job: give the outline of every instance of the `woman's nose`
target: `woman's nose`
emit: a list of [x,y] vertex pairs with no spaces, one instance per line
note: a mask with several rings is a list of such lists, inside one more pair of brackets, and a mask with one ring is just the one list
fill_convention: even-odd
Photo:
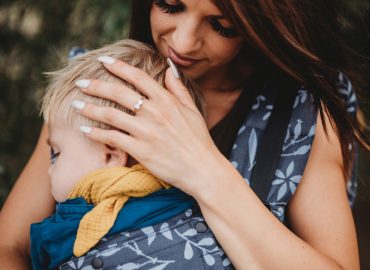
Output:
[[192,57],[196,57],[198,55],[193,55],[193,53],[199,50],[202,46],[203,40],[202,42],[203,37],[201,37],[201,25],[194,19],[190,18],[186,18],[179,23],[173,33],[173,42],[174,50],[178,53],[184,56]]

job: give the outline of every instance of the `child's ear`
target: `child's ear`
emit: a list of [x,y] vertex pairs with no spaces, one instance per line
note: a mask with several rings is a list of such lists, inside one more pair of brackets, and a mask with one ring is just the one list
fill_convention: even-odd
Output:
[[106,167],[125,166],[126,166],[127,161],[128,157],[128,154],[120,149],[112,147],[108,145],[105,145],[105,163]]

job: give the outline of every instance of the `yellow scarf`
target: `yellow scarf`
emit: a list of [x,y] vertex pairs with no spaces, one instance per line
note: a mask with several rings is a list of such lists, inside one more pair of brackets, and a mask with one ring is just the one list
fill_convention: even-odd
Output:
[[116,167],[105,169],[100,169],[89,174],[81,179],[68,196],[69,199],[83,197],[88,203],[92,203],[95,207],[81,219],[79,226],[76,239],[74,243],[73,254],[80,257],[97,244],[100,239],[110,230],[114,223],[119,211],[130,197],[143,197],[164,187],[167,189],[172,186],[156,178],[146,169],[141,164],[136,164],[130,168],[126,167]]

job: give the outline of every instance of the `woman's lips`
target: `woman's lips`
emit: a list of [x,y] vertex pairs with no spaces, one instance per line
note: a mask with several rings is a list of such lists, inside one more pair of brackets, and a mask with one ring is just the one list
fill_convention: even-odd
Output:
[[182,67],[188,67],[195,64],[196,63],[200,61],[200,60],[184,57],[175,52],[170,46],[168,49],[169,57],[174,63]]

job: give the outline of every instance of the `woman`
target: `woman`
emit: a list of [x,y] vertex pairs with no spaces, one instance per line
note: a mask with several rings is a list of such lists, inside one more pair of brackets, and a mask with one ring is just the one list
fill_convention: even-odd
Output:
[[[115,126],[131,134],[85,128],[86,135],[95,140],[122,148],[160,178],[191,195],[196,199],[206,221],[233,265],[239,269],[359,269],[359,262],[355,229],[346,194],[346,180],[350,174],[354,148],[348,147],[355,137],[362,143],[361,134],[349,116],[337,90],[338,69],[351,76],[339,40],[330,40],[336,38],[336,23],[327,18],[335,18],[335,7],[319,1],[261,0],[250,3],[239,1],[155,0],[135,1],[133,7],[132,38],[154,45],[162,55],[168,57],[199,84],[207,105],[207,119],[203,120],[184,88],[169,69],[166,78],[167,93],[144,74],[121,62],[106,58],[103,62],[108,70],[135,85],[148,99],[140,106],[135,118],[88,105],[80,112],[86,116]],[[282,204],[281,208],[274,208],[280,201],[270,201],[257,192],[257,196],[238,170],[224,156],[233,155],[233,144],[225,146],[224,141],[230,142],[231,134],[220,134],[235,122],[240,124],[238,134],[243,132],[238,112],[239,108],[250,119],[270,93],[275,93],[276,107],[284,107],[284,100],[290,100],[290,107],[296,107],[296,100],[312,107],[306,117],[314,119],[315,129],[308,128],[306,135],[314,140],[302,150],[308,158],[299,160],[299,152],[290,153],[292,160],[283,173],[279,165],[276,174],[281,178],[292,176],[294,162],[303,166],[296,172],[303,177],[289,178],[300,184],[291,188],[291,194],[285,197],[284,189],[279,188],[277,194]],[[44,127],[34,153],[12,191],[1,213],[1,262],[5,269],[23,269],[27,267],[29,248],[29,224],[51,214],[54,204],[51,198],[46,169],[48,165],[48,150],[45,141],[47,131]],[[132,108],[140,98],[136,93],[94,80],[84,91],[91,94],[113,98],[125,107]],[[248,155],[250,162],[249,171],[257,170],[264,176],[259,156],[265,154],[259,147],[256,151],[255,139],[239,155]],[[294,137],[295,142],[300,141],[301,125],[297,117],[298,124],[286,123],[292,132],[283,138]],[[274,118],[274,123],[282,122],[269,104],[265,104],[267,112],[263,118]],[[303,91],[296,93],[300,85],[304,86],[313,98],[314,103],[308,103]],[[276,136],[273,125],[264,130],[272,142]],[[238,104],[239,100],[250,102],[250,114]],[[257,124],[250,130],[251,138],[260,138]],[[252,186],[260,180],[254,174],[250,181]],[[345,84],[346,78],[341,73],[340,83]],[[267,167],[271,156],[266,154],[265,158]],[[269,89],[266,95],[259,95],[263,89]],[[283,221],[289,228],[279,221],[270,210]],[[219,149],[212,141],[209,129]]]

